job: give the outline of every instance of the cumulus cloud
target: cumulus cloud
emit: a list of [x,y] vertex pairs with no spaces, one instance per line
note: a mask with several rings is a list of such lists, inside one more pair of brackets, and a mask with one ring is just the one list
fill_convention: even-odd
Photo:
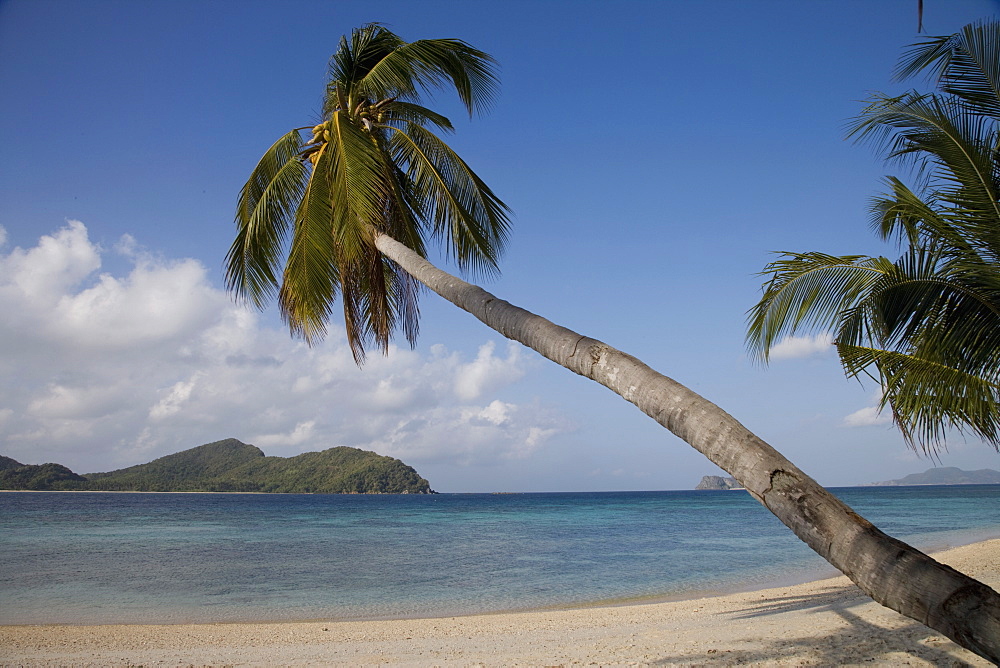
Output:
[[199,374],[196,374],[196,376],[188,381],[180,381],[176,383],[167,391],[166,396],[150,409],[149,416],[154,421],[161,420],[177,413],[183,408],[185,403],[189,400]]
[[[420,415],[411,414],[392,420],[381,421],[378,430],[377,451],[402,458],[404,453],[417,460],[440,462],[446,459],[466,465],[524,458],[532,454],[553,435],[566,429],[564,421],[535,404],[520,405],[494,400],[485,405],[465,405],[454,411],[442,405],[423,411]],[[446,450],[441,449],[440,444],[446,442],[452,445]]]
[[880,412],[878,406],[869,406],[854,412],[844,417],[843,422],[844,426],[851,427],[856,427],[887,424],[892,422],[891,415]]
[[832,334],[824,333],[813,336],[796,336],[786,337],[770,350],[770,360],[801,358],[834,353]]
[[[213,286],[206,268],[198,260],[157,258],[128,234],[107,250],[89,241],[85,224],[73,220],[27,249],[13,248],[0,253],[0,309],[11,316],[0,319],[0,396],[0,452],[30,464],[55,460],[82,472],[112,469],[222,438],[233,437],[267,448],[280,448],[282,455],[343,445],[370,449],[415,463],[446,460],[477,464],[529,455],[566,426],[539,403],[502,401],[497,394],[525,375],[526,361],[515,344],[498,351],[495,342],[485,341],[472,361],[438,343],[426,353],[391,348],[387,357],[373,355],[362,370],[355,365],[341,329],[332,326],[328,340],[311,348],[290,338],[285,330],[264,325],[261,316],[235,304],[223,291]],[[102,271],[102,258],[112,252],[127,260],[129,268],[117,275]]]
[[45,391],[41,392],[28,403],[27,414],[42,419],[78,419],[101,415],[106,415],[117,410],[119,394],[118,388],[111,386],[68,387],[64,385],[50,384]]
[[315,432],[316,420],[310,420],[305,422],[301,422],[295,425],[293,429],[288,433],[266,434],[258,436],[254,438],[254,443],[259,446],[264,447],[286,447],[297,446],[309,443],[315,436]]
[[65,290],[73,286],[100,267],[99,248],[89,243],[85,226],[80,221],[70,221],[67,226],[54,234],[41,237],[36,247],[26,250],[15,248],[5,256],[0,268],[0,286],[5,301],[12,300],[23,306],[28,306],[32,300],[41,300],[38,308],[51,307],[53,301],[63,296]]
[[520,364],[519,347],[513,342],[508,343],[506,359],[494,356],[495,344],[492,340],[480,346],[476,360],[470,363],[460,365],[455,380],[454,388],[457,397],[464,400],[475,400],[483,394],[498,387],[520,379],[524,372]]
[[477,417],[494,425],[501,425],[510,421],[511,412],[517,408],[511,404],[505,403],[498,400],[495,400],[479,412]]

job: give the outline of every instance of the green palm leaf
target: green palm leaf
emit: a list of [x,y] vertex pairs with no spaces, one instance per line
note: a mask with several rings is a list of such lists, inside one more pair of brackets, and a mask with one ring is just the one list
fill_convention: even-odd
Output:
[[860,256],[832,256],[820,253],[781,253],[781,258],[767,265],[761,275],[770,275],[770,279],[763,287],[763,298],[750,310],[747,340],[752,356],[765,363],[768,359],[770,349],[784,338],[805,332],[827,332],[836,329],[843,312],[855,306],[886,271],[891,271],[892,264],[884,258]]
[[954,35],[933,37],[918,43],[905,53],[897,68],[897,78],[904,79],[923,72],[936,79],[941,90],[968,103],[979,113],[1000,118],[1000,35],[1000,24],[992,21],[970,24]]
[[358,91],[372,99],[399,97],[406,99],[418,99],[421,91],[440,90],[453,88],[470,114],[488,109],[493,100],[499,83],[495,73],[495,61],[488,55],[457,39],[439,39],[435,40],[420,40],[394,48],[376,63],[358,83]]
[[454,132],[454,127],[448,118],[422,106],[402,101],[395,101],[387,106],[387,118],[381,123],[397,128],[403,128],[406,124],[411,123],[419,126],[432,125],[445,132],[450,133]]
[[407,124],[406,129],[395,132],[390,141],[390,151],[408,165],[408,175],[421,199],[426,203],[428,218],[431,222],[434,235],[445,241],[445,249],[453,255],[462,270],[471,268],[488,274],[497,271],[499,257],[507,237],[508,225],[507,208],[455,152],[430,132],[415,124]]
[[982,209],[981,214],[995,218],[1000,214],[1000,205],[997,201],[996,167],[992,150],[996,139],[991,123],[985,116],[968,114],[963,105],[934,96],[912,95],[893,98],[876,96],[849,133],[861,140],[868,140],[887,150],[890,159],[910,159],[934,182],[938,198],[968,209],[970,213]]
[[849,375],[857,375],[869,369],[877,369],[883,390],[880,409],[890,408],[895,422],[909,446],[932,455],[946,444],[949,430],[972,434],[996,446],[1000,441],[1000,385],[975,374],[944,364],[939,361],[901,352],[868,347],[839,344],[838,351]]
[[309,173],[298,156],[301,149],[301,139],[297,130],[293,130],[278,140],[264,155],[241,192],[237,209],[237,235],[226,258],[227,272],[227,285],[238,297],[247,299],[260,309],[275,295],[288,231],[293,223],[296,209],[305,192]]
[[316,341],[325,335],[332,302],[340,284],[340,264],[337,260],[339,252],[330,229],[331,210],[329,181],[324,178],[316,178],[315,173],[326,171],[328,164],[334,160],[334,151],[320,150],[314,172],[296,210],[292,239],[286,260],[278,300],[282,316],[289,325],[292,332],[303,337],[308,342]]

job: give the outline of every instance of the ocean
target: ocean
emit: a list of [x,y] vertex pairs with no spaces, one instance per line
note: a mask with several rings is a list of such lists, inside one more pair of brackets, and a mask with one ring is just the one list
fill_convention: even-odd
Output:
[[[85,623],[162,623],[368,619],[437,616],[679,598],[798,582],[837,573],[800,542],[764,508],[742,491],[668,491],[664,492],[390,495],[301,495],[0,492],[0,624]],[[1000,536],[1000,485],[836,488],[831,491],[891,535],[928,551]]]

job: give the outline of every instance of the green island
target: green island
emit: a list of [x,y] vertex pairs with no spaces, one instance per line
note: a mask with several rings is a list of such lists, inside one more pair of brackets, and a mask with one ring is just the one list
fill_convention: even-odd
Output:
[[59,464],[24,465],[9,457],[0,456],[0,490],[69,491],[301,493],[346,494],[434,494],[428,482],[411,467],[397,459],[350,447],[336,447],[318,452],[310,452],[291,457],[266,456],[258,447],[230,438],[162,457],[148,463],[108,472],[79,475]]

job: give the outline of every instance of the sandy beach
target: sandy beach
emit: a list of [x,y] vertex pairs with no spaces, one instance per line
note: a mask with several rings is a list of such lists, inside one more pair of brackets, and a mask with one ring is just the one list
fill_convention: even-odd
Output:
[[[925,627],[866,599],[844,576],[805,584],[692,600],[648,604],[444,618],[381,621],[180,625],[50,626],[0,626],[0,666],[351,666],[384,665],[409,666],[729,665],[834,666],[852,665],[983,666],[992,665]],[[989,540],[938,553],[935,557],[996,588],[1000,585],[1000,540]]]

